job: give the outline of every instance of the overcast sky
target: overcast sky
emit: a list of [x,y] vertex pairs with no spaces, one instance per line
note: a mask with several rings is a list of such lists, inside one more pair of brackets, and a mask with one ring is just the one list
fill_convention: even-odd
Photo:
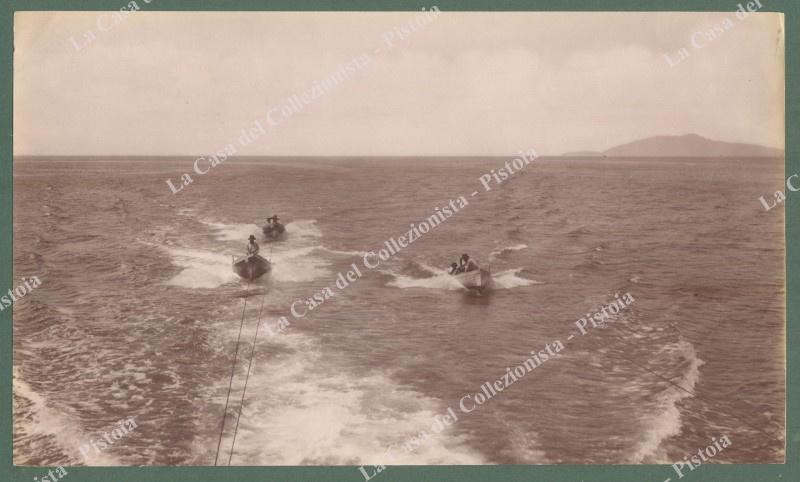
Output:
[[[209,154],[238,139],[242,128],[260,119],[267,132],[245,149],[235,146],[244,155],[507,155],[533,146],[541,155],[576,150],[601,150],[650,135],[695,133],[715,139],[783,147],[783,39],[780,15],[763,13],[740,20],[732,13],[443,13],[389,50],[382,36],[419,15],[415,13],[147,13],[152,6],[140,1],[141,9],[115,25],[109,13],[89,12],[17,13],[15,21],[14,155],[196,155]],[[265,121],[269,110],[283,106],[290,95],[303,93],[358,55],[368,55],[371,61],[329,92],[273,127]],[[692,47],[691,34],[722,23],[728,17],[734,26],[714,40],[696,36],[701,48]],[[672,68],[664,58],[666,52],[676,63],[681,46],[691,55]],[[91,30],[97,38],[87,43],[83,34]]]

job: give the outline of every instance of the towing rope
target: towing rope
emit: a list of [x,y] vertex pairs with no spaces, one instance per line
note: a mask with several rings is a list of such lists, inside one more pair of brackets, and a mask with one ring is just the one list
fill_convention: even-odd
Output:
[[[263,309],[267,293],[265,289],[260,305],[257,325],[252,344],[248,367],[237,417],[229,456],[228,465],[230,466],[234,450],[240,420],[243,408],[248,383],[254,357],[255,347],[259,332]],[[221,425],[214,465],[217,466],[229,403],[238,355],[242,332],[245,319],[247,302],[247,296],[245,296],[239,331],[237,338],[236,347],[226,399]],[[269,260],[271,263],[272,253],[272,245],[270,245],[270,251]],[[252,281],[248,280],[248,289]]]
[[[217,465],[224,429],[229,403],[231,393],[233,378],[234,378],[236,365],[243,326],[244,325],[247,302],[247,297],[245,295],[242,314],[239,331],[237,339],[234,359],[232,365],[231,374],[226,399],[225,407],[223,412],[217,448],[214,465]],[[248,281],[248,289],[250,285],[250,281]]]
[[266,289],[262,298],[258,316],[258,321],[252,344],[248,367],[244,385],[240,402],[240,405],[236,421],[228,462],[228,466],[230,466],[234,450],[236,439],[238,432],[239,423],[245,401],[245,397],[252,366],[256,344],[259,332],[262,314],[267,291]]

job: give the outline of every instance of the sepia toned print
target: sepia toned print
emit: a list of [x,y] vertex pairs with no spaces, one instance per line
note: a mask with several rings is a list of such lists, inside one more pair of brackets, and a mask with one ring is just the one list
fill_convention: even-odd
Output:
[[785,454],[785,276],[784,203],[799,188],[798,173],[784,172],[784,18],[751,1],[708,13],[528,12],[451,12],[430,4],[409,12],[160,12],[154,0],[124,3],[115,12],[17,12],[14,36],[14,284],[0,299],[0,311],[13,309],[13,457],[18,465],[44,466],[39,481],[70,480],[73,466],[251,466],[352,465],[352,481],[392,480],[392,466],[510,464],[666,464],[664,480],[682,479],[712,463],[783,463]]

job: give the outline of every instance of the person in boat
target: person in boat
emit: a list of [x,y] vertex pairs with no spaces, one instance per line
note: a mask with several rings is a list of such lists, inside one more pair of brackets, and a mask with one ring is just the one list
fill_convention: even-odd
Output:
[[277,215],[273,215],[272,219],[272,223],[274,226],[278,226],[281,224],[277,221],[279,221],[279,217]]
[[459,267],[457,263],[453,262],[450,267],[449,273],[450,275],[454,275],[458,273],[459,271]]
[[249,244],[248,244],[246,249],[247,251],[247,255],[250,256],[258,254],[260,248],[257,242],[256,243],[256,238],[254,235],[250,235],[249,238]]
[[459,269],[461,273],[473,271],[478,269],[477,264],[470,258],[468,254],[462,254],[462,257],[460,259],[460,264]]

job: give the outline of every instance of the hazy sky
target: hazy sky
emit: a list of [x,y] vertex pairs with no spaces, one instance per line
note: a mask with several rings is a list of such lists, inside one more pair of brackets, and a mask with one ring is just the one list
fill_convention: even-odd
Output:
[[[140,1],[141,11],[130,14],[116,25],[108,12],[17,13],[15,21],[14,154],[71,154],[204,155],[233,142],[241,155],[506,155],[532,146],[542,155],[574,150],[600,150],[650,135],[695,133],[716,139],[783,147],[783,35],[780,15],[763,13],[740,20],[732,13],[443,13],[389,49],[383,35],[419,15],[415,13],[175,13],[146,12],[152,6]],[[287,97],[305,92],[359,55],[370,62],[350,73],[346,80],[288,117],[272,112],[279,125],[269,126],[266,114],[287,104]],[[259,118],[267,131],[245,149],[236,143],[243,127],[250,126]],[[713,40],[695,34],[727,19],[734,25]],[[676,64],[681,46],[691,55],[671,68],[664,56],[666,52]],[[86,42],[85,31],[93,31],[96,39]]]

